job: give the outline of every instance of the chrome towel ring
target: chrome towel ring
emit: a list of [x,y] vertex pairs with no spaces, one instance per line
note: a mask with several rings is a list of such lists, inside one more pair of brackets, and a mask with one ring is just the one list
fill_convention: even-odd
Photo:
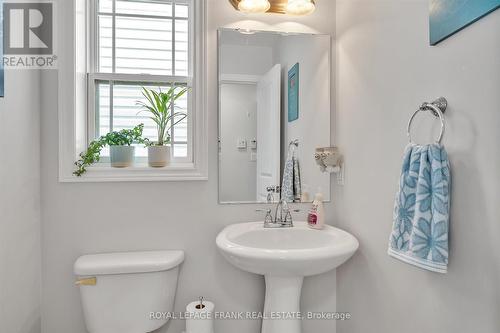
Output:
[[416,111],[412,115],[408,123],[407,131],[407,135],[410,143],[413,143],[411,136],[411,126],[414,119],[417,114],[422,111],[428,111],[432,113],[435,117],[440,119],[441,125],[441,129],[439,137],[436,142],[440,144],[442,140],[445,130],[444,112],[446,111],[448,103],[444,97],[441,97],[431,103],[423,103],[421,107]]

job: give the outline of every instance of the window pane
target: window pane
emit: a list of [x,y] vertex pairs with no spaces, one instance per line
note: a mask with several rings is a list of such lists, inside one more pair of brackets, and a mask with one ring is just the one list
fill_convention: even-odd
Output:
[[109,106],[110,102],[110,87],[109,83],[98,83],[96,91],[96,108],[97,112],[96,116],[97,118],[96,130],[98,137],[109,133],[110,129],[110,110]]
[[112,0],[99,0],[99,12],[104,13],[111,13],[112,11]]
[[[173,140],[177,142],[187,142],[188,140],[187,125],[188,123],[187,118],[175,125],[174,132]],[[178,99],[175,104],[175,113],[183,113],[187,114],[187,104],[188,98],[186,93],[185,95]],[[177,120],[182,119],[182,117],[177,117]],[[178,88],[181,89],[183,88]]]
[[[98,31],[96,69],[100,73],[115,73],[128,74],[189,76],[189,8],[190,0],[175,0],[175,12],[172,0],[97,0],[98,5],[97,26]],[[143,135],[152,141],[157,141],[157,132],[156,125],[148,113],[142,112],[137,102],[145,99],[142,95],[142,75],[132,82],[112,82],[112,78],[96,81],[95,90],[96,117],[95,136],[101,136],[112,130],[131,129],[142,122],[145,126]],[[174,157],[188,158],[189,121],[185,118],[172,129],[173,153]],[[189,98],[187,94],[175,102],[175,112],[187,112]],[[136,153],[137,157],[147,157],[147,149],[137,144]],[[145,86],[158,91],[159,87],[149,83]],[[102,151],[102,156],[109,156],[109,148]],[[161,87],[162,91],[167,91],[169,87]],[[113,15],[113,3],[115,3],[115,11]],[[109,107],[111,98],[113,107]]]
[[[113,86],[113,130],[130,129],[142,123],[145,125],[143,136],[153,141],[157,141],[157,137],[156,124],[149,118],[151,114],[141,111],[145,110],[136,102],[140,101],[147,102],[141,92],[144,85],[123,83],[115,83]],[[109,100],[110,88],[108,82],[97,82],[97,103],[99,131],[99,135],[103,135],[109,132],[110,115],[109,108],[110,98]],[[181,142],[187,142],[187,118],[175,126],[174,141]],[[176,101],[175,112],[183,113],[187,113],[187,97],[186,95]],[[169,87],[144,86],[149,89],[167,91]]]
[[173,147],[173,155],[178,158],[187,157],[187,145],[185,144],[175,144]]
[[102,73],[112,73],[112,18],[109,16],[98,16],[99,32],[99,71]]
[[178,123],[175,127],[174,132],[174,141],[179,142],[187,142],[187,118],[182,121]]
[[120,17],[116,17],[116,73],[142,74],[165,75],[172,75],[172,21],[168,19],[155,19]]
[[188,76],[188,52],[189,48],[188,29],[188,21],[184,20],[176,20],[175,25],[175,60],[176,76]]
[[[145,125],[144,128],[143,136],[154,141],[156,140],[156,128],[154,123],[146,112],[141,112],[141,107],[137,105],[137,100],[143,100],[143,97],[141,93],[141,87],[136,85],[119,84],[115,84],[113,90],[114,99],[113,118],[114,130],[130,129],[142,123]],[[136,146],[136,156],[141,157],[147,156],[147,150],[141,146]]]
[[178,0],[176,1],[175,12],[175,16],[177,17],[184,18],[188,18],[189,12],[189,8],[187,2],[188,1],[182,1]]
[[172,1],[160,1],[128,0],[116,0],[116,13],[121,14],[147,15],[162,16],[172,16]]
[[[130,129],[142,123],[145,125],[144,128],[143,136],[153,141],[157,141],[157,135],[156,124],[149,117],[150,115],[146,112],[141,112],[143,109],[136,102],[146,100],[142,95],[142,85],[122,83],[114,83],[113,88],[113,130],[118,131],[124,129]],[[110,114],[109,109],[110,97],[110,85],[106,82],[97,82],[96,99],[97,103],[96,107],[97,113],[96,126],[97,124],[97,136],[101,136],[110,132]],[[174,134],[177,141],[187,142],[187,119],[176,126]],[[178,144],[174,148],[174,156],[179,157],[187,157],[187,144]],[[136,145],[136,157],[147,157],[147,149],[140,145]],[[187,98],[183,97],[179,102],[175,112],[186,112],[183,105],[187,105]],[[109,149],[107,148],[102,151],[101,156],[105,157],[109,156]],[[153,89],[159,91],[160,87],[154,86],[146,86],[146,88]],[[161,90],[167,91],[169,87],[161,87]]]
[[144,130],[144,136],[156,142],[156,127],[154,122],[150,119],[149,113],[145,112],[140,112],[144,110],[136,103],[139,101],[146,101],[142,95],[142,86],[116,83],[113,88],[113,103],[114,101],[113,110],[113,118],[114,130],[130,129],[142,123],[145,125]]

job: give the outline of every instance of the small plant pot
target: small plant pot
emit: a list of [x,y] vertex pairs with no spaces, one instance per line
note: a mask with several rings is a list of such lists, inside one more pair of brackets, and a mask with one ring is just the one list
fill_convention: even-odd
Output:
[[110,158],[111,166],[115,168],[121,168],[130,167],[134,163],[135,151],[135,147],[131,146],[110,146]]
[[148,163],[150,167],[163,167],[167,166],[170,162],[171,151],[171,147],[169,146],[149,146],[148,149]]

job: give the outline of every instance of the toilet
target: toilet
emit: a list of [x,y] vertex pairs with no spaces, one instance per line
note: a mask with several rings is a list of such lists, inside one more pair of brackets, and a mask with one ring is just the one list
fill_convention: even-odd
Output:
[[77,259],[74,265],[74,273],[77,277],[76,285],[79,286],[81,299],[87,330],[91,333],[144,333],[153,331],[164,325],[169,319],[169,315],[153,316],[154,313],[168,314],[172,312],[177,285],[179,266],[184,261],[184,251],[153,251],[151,252],[133,252],[85,255]]

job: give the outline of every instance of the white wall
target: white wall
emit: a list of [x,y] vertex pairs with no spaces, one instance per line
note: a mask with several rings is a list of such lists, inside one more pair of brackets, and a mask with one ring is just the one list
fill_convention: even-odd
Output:
[[[161,249],[185,249],[187,258],[181,270],[175,309],[180,312],[188,302],[202,295],[216,302],[218,311],[260,311],[263,305],[264,287],[263,278],[240,271],[230,265],[216,252],[215,237],[224,226],[232,223],[263,219],[262,215],[253,211],[257,206],[244,205],[232,206],[222,206],[217,203],[217,61],[216,29],[223,26],[262,29],[276,29],[292,31],[334,33],[335,7],[333,1],[321,1],[315,14],[307,17],[291,19],[281,15],[246,15],[236,12],[228,1],[208,0],[208,106],[210,155],[209,166],[209,182],[160,183],[64,184],[57,182],[57,90],[57,73],[50,72],[43,74],[42,123],[42,192],[43,308],[42,333],[81,333],[85,331],[78,291],[73,285],[72,264],[80,254],[111,251]],[[306,311],[335,311],[335,272],[305,280],[303,306]],[[216,325],[217,333],[254,333],[259,331],[260,321],[219,321]],[[328,321],[305,322],[306,331],[333,333],[335,323]],[[184,326],[182,321],[174,321],[161,332],[179,333]],[[328,212],[333,211],[328,204]]]
[[[299,160],[301,172],[302,191],[309,193],[310,201],[318,191],[324,192],[324,201],[330,201],[330,174],[321,172],[314,159],[315,148],[330,146],[330,125],[331,121],[330,98],[331,88],[327,83],[332,80],[328,71],[330,67],[330,47],[331,43],[330,36],[318,36],[314,37],[307,35],[303,36],[288,36],[280,38],[278,61],[282,66],[282,126],[284,130],[284,137],[282,150],[283,154],[282,160],[283,164],[287,158],[289,142],[293,140],[299,140],[299,146],[295,152]],[[288,71],[297,63],[299,63],[299,118],[292,122],[288,122]]]
[[221,74],[231,74],[254,75],[264,75],[273,65],[273,49],[270,47],[265,47],[253,45],[226,45],[221,45],[220,52],[220,70]]
[[[346,156],[346,186],[337,191],[337,219],[340,226],[350,231],[360,239],[361,249],[352,259],[338,270],[338,310],[352,312],[353,319],[338,324],[338,331],[344,333],[378,332],[437,333],[476,332],[500,332],[500,252],[497,247],[500,242],[500,208],[498,204],[500,177],[500,156],[498,146],[500,139],[500,11],[495,12],[435,47],[429,47],[428,0],[337,0],[337,74],[337,142]],[[411,113],[424,101],[428,101],[441,95],[449,99],[450,106],[446,114],[447,126],[444,142],[451,159],[453,184],[452,192],[450,270],[446,275],[427,272],[388,257],[386,253],[392,222],[393,201],[401,165],[402,152],[406,142],[406,124]]]
[[0,149],[2,156],[0,163],[0,332],[17,333],[40,333],[40,290],[41,286],[40,277],[41,250],[40,237],[40,94],[40,75],[38,71],[30,70],[5,70],[5,98],[0,98]]

